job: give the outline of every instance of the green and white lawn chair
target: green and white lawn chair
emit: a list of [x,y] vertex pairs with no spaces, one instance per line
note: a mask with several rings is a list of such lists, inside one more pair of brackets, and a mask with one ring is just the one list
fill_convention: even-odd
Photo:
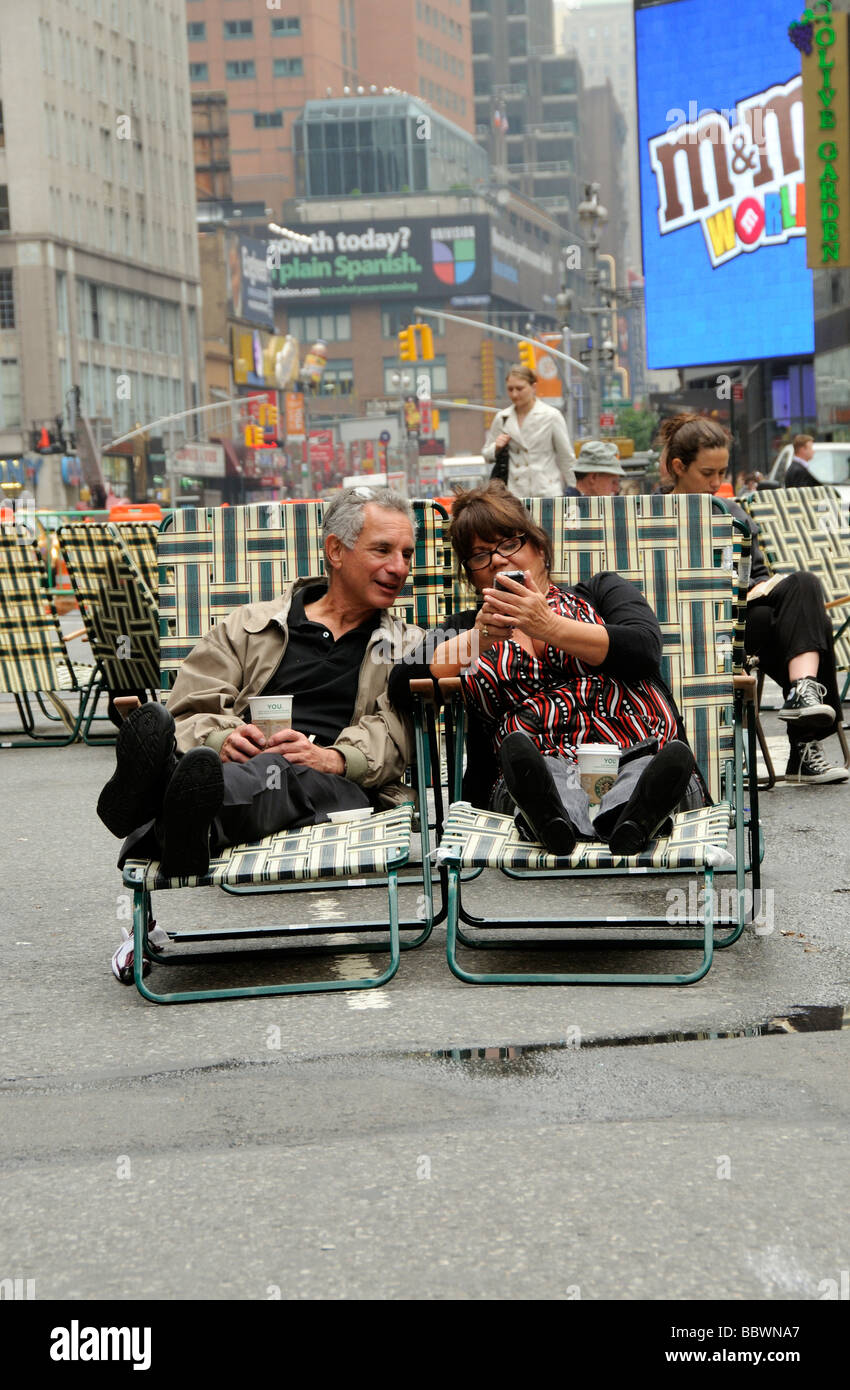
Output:
[[[434,910],[430,866],[430,832],[426,807],[428,767],[424,721],[415,722],[417,791],[419,795],[422,860],[428,871],[413,880],[422,886],[416,919],[400,920],[398,898],[399,873],[410,859],[414,790],[410,804],[363,819],[282,832],[253,845],[233,847],[212,861],[204,880],[161,880],[157,862],[128,861],[123,881],[134,893],[134,980],[141,994],[154,1002],[171,1003],[261,995],[376,988],[391,980],[398,967],[401,951],[424,943],[433,928]],[[150,942],[151,892],[182,887],[218,886],[231,893],[352,887],[358,884],[387,887],[387,915],[384,921],[333,923],[317,920],[272,927],[238,927],[221,930],[169,932],[171,943],[327,936],[337,933],[388,936],[389,962],[375,976],[161,993],[143,979],[144,957],[168,967],[208,960],[235,962],[243,952],[164,955]],[[324,573],[324,557],[321,539],[322,504],[308,502],[211,509],[182,509],[164,521],[158,540],[163,690],[168,690],[180,664],[198,640],[218,621],[242,604],[273,598],[293,578]],[[424,627],[444,620],[446,583],[442,526],[445,514],[437,503],[416,502],[417,538],[411,577],[393,611]],[[314,953],[350,956],[383,948],[374,944],[348,943],[343,948],[313,947]]]
[[[850,528],[845,504],[840,494],[826,486],[811,488],[773,489],[753,493],[742,502],[759,528],[760,543],[773,574],[787,575],[804,569],[813,572],[821,581],[827,608],[832,612],[836,670],[846,676],[840,698],[845,701],[850,685]],[[775,771],[767,742],[762,735],[759,740],[768,774],[767,787],[785,779]],[[850,767],[850,746],[840,720],[837,731],[845,766]],[[759,702],[764,674],[759,672]]]
[[[31,533],[23,527],[3,526],[0,530],[0,692],[12,695],[18,713],[20,728],[0,730],[0,747],[62,747],[76,741],[88,711],[93,712],[94,666],[72,662],[67,651],[55,605],[49,593],[45,566]],[[32,702],[33,697],[47,720],[63,725],[63,731],[38,732]],[[77,712],[73,713],[60,696],[71,693],[78,698]],[[53,715],[44,702],[48,700],[57,713]]]
[[[143,523],[70,522],[57,529],[58,540],[77,600],[97,671],[97,694],[106,690],[113,697],[144,690],[156,693],[159,686],[159,640],[154,566],[156,526]],[[97,744],[114,742],[114,733],[104,736],[90,734],[96,700],[92,701],[81,731],[86,742]]]
[[[740,675],[744,575],[737,575],[742,553],[749,553],[743,527],[704,495],[533,500],[526,503],[534,518],[553,537],[553,582],[572,584],[609,569],[638,584],[659,619],[664,639],[663,672],[681,711],[691,745],[715,802],[714,806],[675,815],[672,835],[652,842],[640,856],[616,858],[604,843],[581,843],[568,859],[559,859],[520,839],[512,818],[457,802],[450,806],[437,856],[448,871],[447,955],[451,970],[461,979],[472,983],[686,984],[700,979],[710,969],[714,947],[732,945],[752,918],[751,904],[759,901],[761,848],[755,778],[755,738],[752,720],[748,728],[749,808],[745,802],[744,711],[753,694],[755,679]],[[559,877],[600,879],[610,876],[687,873],[701,880],[703,917],[671,925],[667,916],[644,916],[627,921],[610,915],[578,920],[560,916],[541,921],[512,917],[491,921],[472,914],[462,905],[460,877],[463,869],[496,868],[515,878],[557,871]],[[458,962],[457,943],[485,950],[572,949],[700,949],[702,958],[695,969],[665,973],[593,973],[579,971],[540,973],[472,972]],[[735,870],[734,914],[723,919],[714,913],[713,876],[718,869]],[[571,929],[570,942],[527,942],[516,934],[531,927]],[[443,682],[461,732],[465,721],[457,682]],[[508,939],[484,940],[469,936],[460,925],[504,931]],[[455,788],[460,786],[462,735],[453,744]],[[572,937],[573,930],[596,928],[591,939]],[[683,935],[681,928],[696,927],[700,935]]]

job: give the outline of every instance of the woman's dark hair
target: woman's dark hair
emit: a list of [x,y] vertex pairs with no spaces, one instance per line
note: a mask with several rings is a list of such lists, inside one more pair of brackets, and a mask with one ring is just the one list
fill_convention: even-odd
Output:
[[717,422],[707,417],[691,413],[683,413],[663,422],[658,432],[663,445],[662,453],[666,470],[672,477],[670,462],[673,458],[678,458],[686,470],[694,461],[702,448],[731,448],[731,436],[725,428]]
[[470,576],[465,562],[472,550],[472,542],[475,537],[486,543],[495,544],[506,538],[522,534],[542,553],[546,570],[550,571],[552,564],[552,548],[551,539],[544,530],[535,523],[520,499],[511,494],[501,481],[493,480],[485,486],[458,494],[453,500],[450,533],[451,543],[457,559],[459,577]]

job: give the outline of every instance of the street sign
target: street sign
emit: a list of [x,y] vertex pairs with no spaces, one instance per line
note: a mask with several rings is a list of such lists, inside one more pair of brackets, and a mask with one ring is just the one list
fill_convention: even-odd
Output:
[[382,430],[379,435],[379,441],[383,444],[387,444],[390,442],[391,436],[390,432],[387,430]]
[[602,400],[601,405],[603,409],[628,408],[632,407],[633,403],[631,399],[616,397],[618,398],[607,398]]
[[737,384],[733,384],[732,389],[732,399],[736,402],[742,402],[744,399],[744,385],[739,383]]
[[599,421],[601,429],[613,429],[616,425],[616,417],[613,411],[605,411],[600,414]]

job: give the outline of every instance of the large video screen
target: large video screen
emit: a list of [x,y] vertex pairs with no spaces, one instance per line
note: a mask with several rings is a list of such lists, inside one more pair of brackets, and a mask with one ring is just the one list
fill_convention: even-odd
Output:
[[797,12],[784,0],[680,0],[640,6],[635,11],[640,168],[647,330],[647,366],[669,368],[807,354],[814,351],[812,272],[806,266],[802,85],[799,54],[788,39],[788,24]]

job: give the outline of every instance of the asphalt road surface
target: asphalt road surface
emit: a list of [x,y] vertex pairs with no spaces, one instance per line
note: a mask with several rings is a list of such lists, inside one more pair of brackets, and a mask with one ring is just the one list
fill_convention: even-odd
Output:
[[[455,980],[445,965],[443,932],[403,958],[399,973],[386,989],[157,1008],[115,981],[108,968],[126,908],[112,840],[93,814],[97,793],[114,765],[110,748],[3,751],[0,801],[3,1073],[0,1136],[0,1276],[33,1279],[37,1299],[486,1299],[819,1300],[849,1286],[847,1031],[842,1031],[850,989],[847,810],[850,787],[778,788],[762,800],[768,850],[764,870],[773,930],[718,954],[708,978],[690,987],[472,987]],[[382,898],[372,889],[236,901],[215,890],[158,895],[165,926],[380,916]],[[617,914],[666,897],[647,880],[600,889],[572,882],[511,885],[492,873],[469,888],[469,903],[495,912],[512,892],[529,914],[582,906]],[[260,978],[256,964],[189,968],[180,979],[240,982]],[[264,980],[309,978],[310,961],[265,963]],[[538,968],[541,958],[521,951],[510,968]],[[602,969],[621,959],[601,949],[590,958]]]

